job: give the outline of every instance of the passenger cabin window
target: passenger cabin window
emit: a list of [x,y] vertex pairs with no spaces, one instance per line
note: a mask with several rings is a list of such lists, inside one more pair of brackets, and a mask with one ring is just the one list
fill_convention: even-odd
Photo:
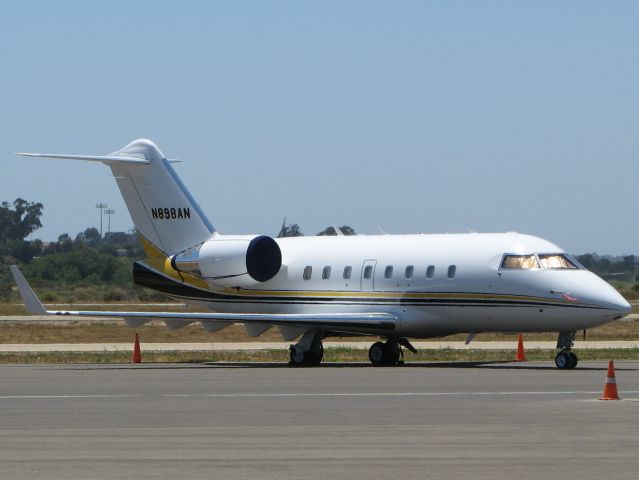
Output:
[[571,261],[568,257],[562,254],[540,254],[539,258],[544,269],[578,269],[577,265]]
[[323,269],[322,274],[322,278],[323,280],[327,280],[330,279],[331,269],[331,267],[329,266],[325,266]]
[[501,268],[508,269],[539,269],[540,267],[536,255],[506,255],[502,262]]
[[312,275],[312,267],[310,266],[306,266],[303,273],[303,279],[306,280],[310,280]]
[[344,269],[343,274],[343,278],[347,280],[351,278],[352,271],[352,267],[350,266],[346,266]]
[[426,277],[427,279],[431,279],[434,277],[435,271],[435,266],[433,265],[429,265],[427,268],[426,273]]
[[411,265],[410,265],[406,267],[405,272],[405,277],[406,279],[410,279],[413,277],[414,271],[414,267]]
[[392,278],[393,272],[393,266],[386,266],[384,275],[386,279],[388,279]]
[[373,271],[373,267],[370,265],[369,265],[365,267],[364,272],[364,278],[366,279],[370,279],[372,276]]
[[447,275],[449,279],[455,278],[454,277],[456,273],[456,266],[454,265],[449,265]]

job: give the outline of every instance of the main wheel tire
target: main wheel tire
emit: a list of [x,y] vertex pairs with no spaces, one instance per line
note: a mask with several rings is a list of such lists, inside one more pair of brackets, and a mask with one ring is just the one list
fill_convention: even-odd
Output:
[[570,362],[568,367],[569,369],[573,369],[577,366],[578,362],[578,358],[576,354],[573,352],[569,352],[569,356]]
[[386,343],[385,346],[386,360],[386,364],[391,365],[397,365],[401,357],[401,349],[397,343]]
[[558,369],[566,369],[570,368],[570,365],[571,361],[569,352],[560,352],[556,355],[555,359],[555,363]]
[[294,345],[290,346],[290,359],[289,366],[315,366],[320,364],[323,358],[323,345],[320,344],[320,346],[314,350],[306,352]]
[[374,366],[379,366],[384,365],[385,360],[386,356],[385,350],[385,346],[383,342],[376,342],[370,347],[369,352],[369,359]]
[[316,366],[320,364],[323,358],[323,345],[320,343],[318,347],[313,350],[306,352],[305,357],[305,364],[312,365]]
[[306,358],[306,352],[298,348],[293,344],[290,348],[290,366],[299,366],[304,365]]

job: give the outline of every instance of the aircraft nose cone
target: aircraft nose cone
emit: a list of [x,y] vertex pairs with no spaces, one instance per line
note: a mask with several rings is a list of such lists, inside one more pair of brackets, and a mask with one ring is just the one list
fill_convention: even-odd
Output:
[[620,316],[624,316],[632,312],[632,307],[624,297],[615,290],[611,288],[610,294],[605,298],[603,303],[609,308],[617,312]]
[[626,315],[632,312],[632,308],[630,304],[625,299],[621,299],[624,301],[618,303],[616,308],[619,313],[625,316]]

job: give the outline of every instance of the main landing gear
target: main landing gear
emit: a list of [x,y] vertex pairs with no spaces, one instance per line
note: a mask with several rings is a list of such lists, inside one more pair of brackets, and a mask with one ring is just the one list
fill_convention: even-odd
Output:
[[322,332],[308,331],[302,337],[298,343],[290,346],[290,359],[289,366],[318,366],[321,362],[323,358]]
[[575,334],[575,330],[570,332],[560,332],[558,337],[557,348],[560,350],[555,357],[555,363],[558,369],[574,369],[578,363],[578,357],[571,349],[574,344]]
[[[312,366],[318,366],[322,362],[324,351],[322,341],[324,334],[320,331],[307,331],[302,337],[299,342],[290,346],[290,359],[289,366],[293,367]],[[414,353],[418,352],[406,338],[390,338],[385,342],[377,342],[372,345],[369,350],[369,358],[373,366],[392,366],[404,364],[402,346]]]
[[384,342],[377,342],[372,345],[369,350],[369,359],[373,366],[387,366],[402,365],[404,364],[403,353],[401,346],[405,347],[414,353],[416,353],[416,349],[404,338],[392,338]]

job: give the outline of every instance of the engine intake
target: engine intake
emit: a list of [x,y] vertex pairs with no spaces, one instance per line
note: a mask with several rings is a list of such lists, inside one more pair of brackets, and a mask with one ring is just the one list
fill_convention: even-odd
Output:
[[282,262],[282,257],[280,248],[276,241],[270,237],[266,236],[259,236],[252,239],[249,243],[246,254],[246,265],[247,273],[255,280],[259,282],[264,282],[272,278],[279,272]]

